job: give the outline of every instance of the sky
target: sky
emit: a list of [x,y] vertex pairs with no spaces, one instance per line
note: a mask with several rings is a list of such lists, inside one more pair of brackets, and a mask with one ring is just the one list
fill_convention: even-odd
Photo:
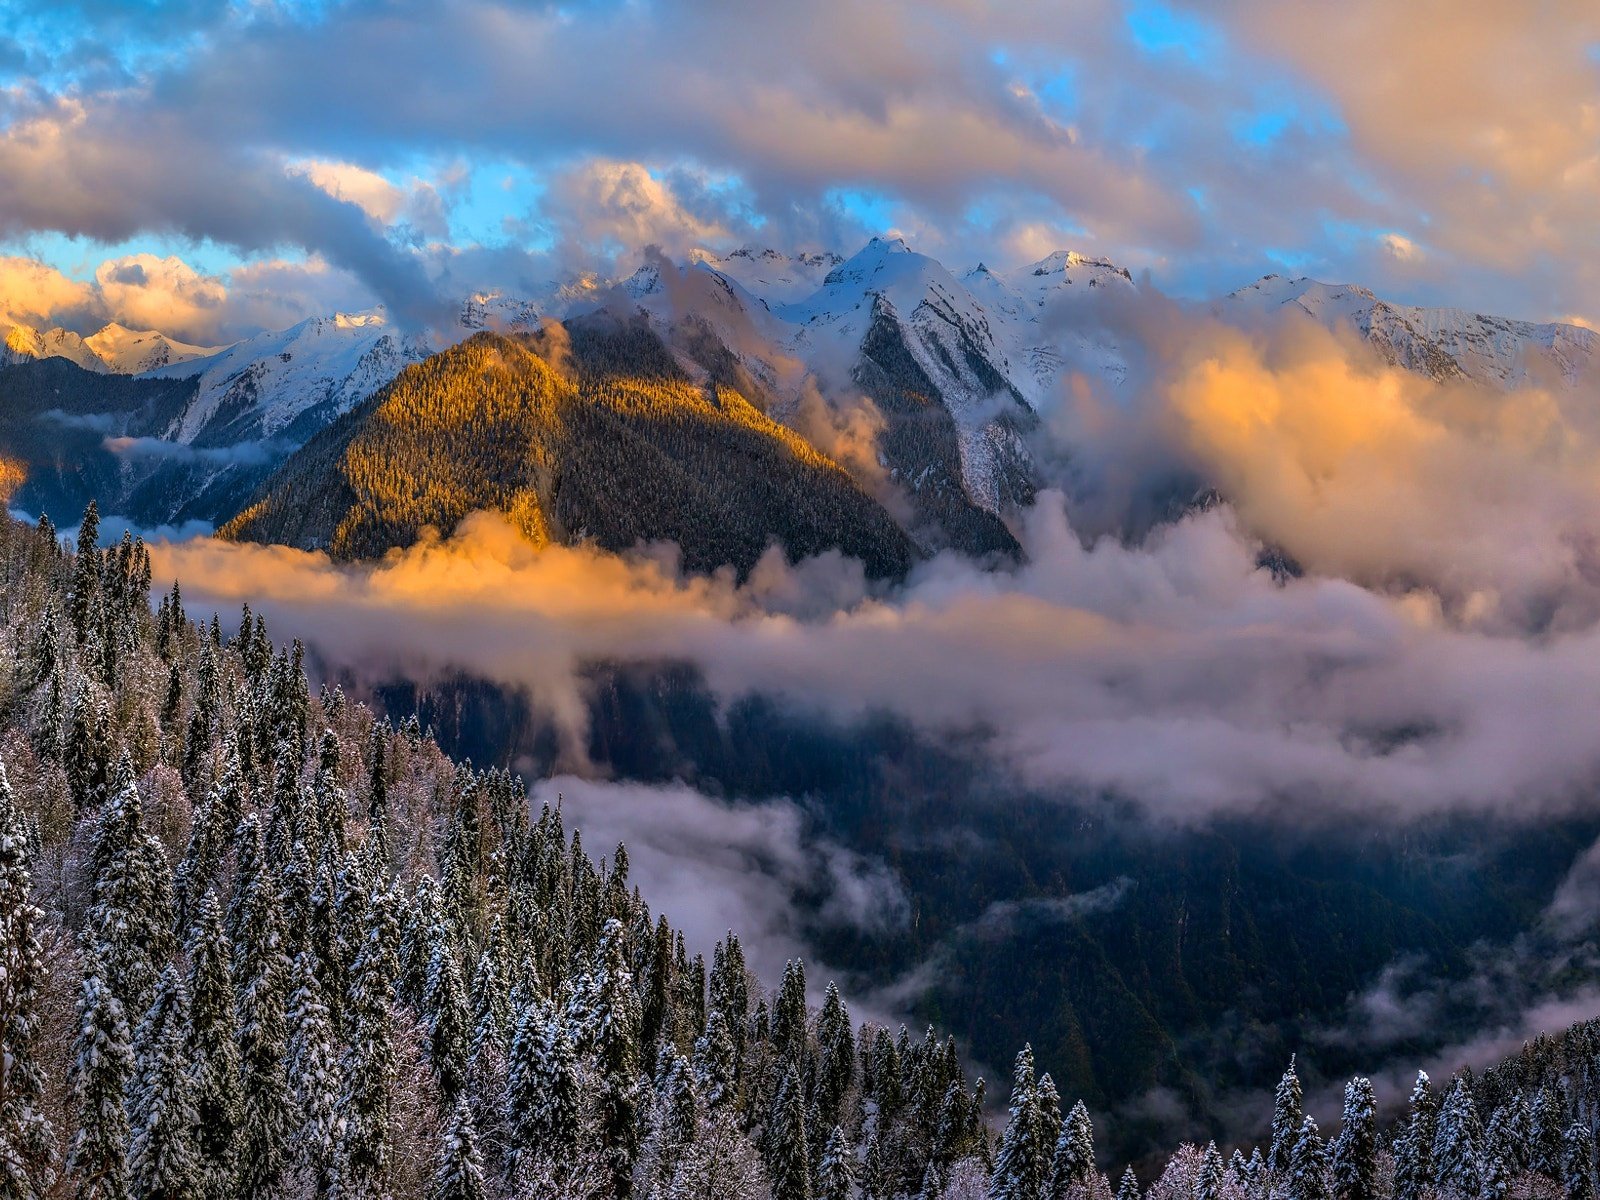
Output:
[[531,291],[575,271],[614,271],[654,243],[670,254],[758,243],[851,252],[870,235],[892,230],[952,267],[1021,265],[1060,247],[1107,255],[1175,297],[1216,296],[1272,271],[1364,284],[1387,298],[1540,319],[1600,320],[1600,9],[1590,1],[1347,0],[1333,22],[1324,6],[1261,0],[820,0],[806,5],[693,0],[579,0],[564,4],[456,0],[10,0],[0,54],[0,319],[86,329],[112,319],[209,344],[326,311],[386,303],[402,322],[430,324],[472,290]]

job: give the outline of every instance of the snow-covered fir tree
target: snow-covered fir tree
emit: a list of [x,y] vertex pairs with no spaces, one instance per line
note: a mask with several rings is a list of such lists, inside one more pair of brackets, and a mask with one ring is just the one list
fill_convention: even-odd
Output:
[[44,914],[32,903],[28,840],[21,810],[17,804],[4,765],[0,761],[0,1049],[0,1196],[0,1200],[32,1200],[45,1194],[55,1176],[52,1167],[56,1138],[42,1104],[45,1078],[37,1053],[41,1033],[38,995],[44,968],[40,931]]

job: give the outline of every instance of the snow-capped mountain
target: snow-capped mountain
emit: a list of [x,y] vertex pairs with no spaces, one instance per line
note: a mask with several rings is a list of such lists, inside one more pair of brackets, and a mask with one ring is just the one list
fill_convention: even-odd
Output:
[[787,253],[774,249],[749,244],[722,256],[703,251],[693,254],[692,259],[739,283],[745,290],[769,307],[801,300],[815,292],[822,284],[827,274],[844,261],[838,254],[830,252]]
[[207,358],[171,364],[145,373],[154,378],[200,377],[196,398],[167,433],[175,441],[204,447],[276,439],[296,444],[392,380],[406,367],[484,328],[518,333],[538,326],[540,309],[535,303],[479,294],[464,302],[455,326],[443,332],[403,333],[393,327],[383,309],[305,320],[287,329],[251,337]]
[[860,252],[828,273],[819,289],[806,299],[773,310],[789,329],[788,346],[806,363],[852,366],[860,383],[862,360],[879,368],[899,389],[935,395],[953,419],[959,446],[961,480],[971,501],[995,514],[1013,501],[1016,481],[1006,477],[1020,449],[1017,422],[1030,420],[1033,414],[1014,385],[1015,368],[983,305],[935,259],[911,251],[902,239],[873,238]]
[[1372,343],[1388,361],[1438,380],[1461,378],[1494,388],[1511,388],[1530,383],[1555,384],[1571,387],[1600,373],[1600,333],[1578,326],[1515,320],[1451,308],[1427,308],[1388,303],[1363,287],[1270,275],[1229,295],[1218,311],[1226,318],[1231,313],[1274,314],[1287,310],[1302,312],[1330,329],[1350,328]]
[[84,343],[112,374],[138,374],[174,364],[180,364],[219,353],[225,347],[204,347],[181,342],[155,331],[134,331],[116,323],[110,323],[96,333],[84,339]]
[[1011,378],[1021,392],[1035,407],[1048,403],[1065,371],[1078,370],[1120,384],[1129,368],[1122,348],[1096,322],[1081,320],[1087,314],[1081,305],[1111,294],[1131,294],[1135,291],[1130,272],[1103,258],[1085,256],[1071,251],[1057,251],[1038,261],[1010,271],[997,272],[982,264],[963,275],[963,283],[995,319],[998,340],[1005,346],[1008,359],[1019,368]]
[[196,346],[181,342],[157,331],[135,331],[111,322],[96,333],[86,338],[70,330],[55,328],[41,331],[25,325],[14,325],[8,330],[0,354],[0,366],[52,357],[64,358],[87,370],[97,373],[136,374],[156,368],[215,354],[222,348]]

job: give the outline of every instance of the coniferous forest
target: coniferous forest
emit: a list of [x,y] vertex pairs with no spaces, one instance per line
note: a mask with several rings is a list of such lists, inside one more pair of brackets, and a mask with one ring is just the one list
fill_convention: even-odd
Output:
[[0,1196],[11,1197],[550,1197],[1083,1200],[1473,1200],[1513,1195],[1593,1200],[1595,1123],[1600,1122],[1600,1024],[1582,1024],[1478,1075],[1418,1081],[1404,1110],[1381,1114],[1369,1080],[1350,1080],[1338,1124],[1319,1131],[1290,1062],[1258,1146],[1185,1145],[1136,1169],[1099,1155],[1089,1110],[1062,1097],[1026,1047],[1016,1056],[1007,1112],[991,1111],[951,1039],[855,1023],[835,986],[813,991],[798,960],[776,981],[753,976],[734,930],[704,959],[630,881],[626,847],[586,848],[551,808],[532,814],[520,779],[449,760],[412,716],[396,727],[334,689],[311,690],[299,643],[277,643],[247,608],[234,624],[186,610],[178,586],[152,600],[149,555],[134,538],[103,550],[93,505],[74,539],[7,518],[0,530],[5,655],[0,793]]

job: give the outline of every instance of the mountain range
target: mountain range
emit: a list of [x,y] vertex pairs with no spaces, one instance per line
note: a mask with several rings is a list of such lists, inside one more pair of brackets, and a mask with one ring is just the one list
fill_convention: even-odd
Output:
[[[382,310],[315,318],[214,349],[113,325],[85,338],[66,330],[13,327],[5,338],[0,437],[23,480],[10,499],[15,507],[68,519],[94,493],[108,510],[146,527],[201,521],[246,537],[273,531],[309,544],[332,545],[334,526],[269,520],[287,481],[350,517],[338,480],[317,476],[365,438],[358,427],[386,412],[387,390],[410,369],[435,359],[434,380],[464,369],[450,348],[485,332],[524,343],[538,360],[552,348],[536,344],[554,322],[563,344],[608,322],[630,329],[629,350],[674,366],[673,388],[699,401],[676,408],[674,421],[711,413],[726,432],[724,397],[735,397],[764,422],[734,422],[771,462],[799,462],[790,443],[798,434],[832,471],[849,470],[878,530],[889,520],[907,536],[912,557],[948,546],[978,556],[1019,552],[1005,518],[1033,496],[1030,436],[1072,372],[1120,388],[1137,362],[1107,314],[1140,290],[1129,270],[1066,250],[1006,272],[981,264],[957,275],[898,238],[874,238],[851,257],[747,247],[725,255],[696,252],[681,266],[657,255],[621,280],[553,284],[527,298],[480,294],[464,301],[449,329],[402,331]],[[1388,361],[1430,377],[1506,388],[1533,381],[1574,389],[1597,368],[1597,334],[1584,328],[1393,304],[1360,287],[1270,275],[1211,306],[1218,318],[1247,325],[1291,311],[1366,340]],[[632,360],[585,368],[571,395],[592,397],[634,384]],[[536,437],[524,456],[595,457],[568,420],[559,445]],[[451,377],[449,411],[470,433],[479,415],[470,378]],[[749,536],[783,540],[796,534],[781,514],[765,514]],[[607,544],[630,529],[664,536],[648,515],[605,523]],[[459,494],[490,505],[513,484],[497,477]],[[370,525],[362,536],[339,542],[349,552],[380,553]],[[586,524],[569,514],[548,527],[572,538],[585,537]],[[635,440],[613,466],[641,468],[644,442]],[[876,566],[902,562],[902,548],[884,542]],[[723,552],[708,544],[684,547],[690,562]],[[711,510],[736,501],[725,479],[722,498],[699,497]],[[400,486],[419,495],[440,482],[419,476]],[[669,460],[656,425],[647,459]],[[442,467],[415,455],[411,466],[423,476]],[[866,442],[848,420],[870,413]],[[504,340],[495,344],[502,361],[517,357]],[[414,537],[411,522],[400,522],[394,536]],[[615,439],[617,431],[595,426],[590,435]],[[808,533],[790,552],[820,544]],[[785,478],[773,494],[795,495]]]

